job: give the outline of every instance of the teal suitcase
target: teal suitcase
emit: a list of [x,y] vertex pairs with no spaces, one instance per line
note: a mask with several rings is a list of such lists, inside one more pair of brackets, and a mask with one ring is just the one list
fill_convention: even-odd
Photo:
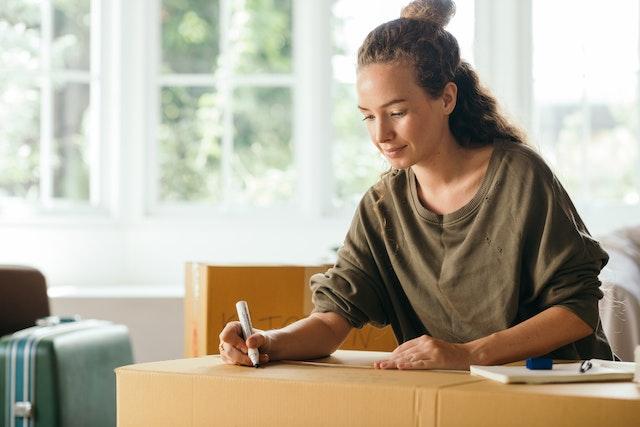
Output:
[[114,368],[133,363],[131,346],[128,331],[125,326],[99,320],[54,319],[53,321],[40,322],[39,326],[28,328],[0,338],[0,419],[5,427],[73,427],[77,426],[112,427],[116,426],[115,385]]

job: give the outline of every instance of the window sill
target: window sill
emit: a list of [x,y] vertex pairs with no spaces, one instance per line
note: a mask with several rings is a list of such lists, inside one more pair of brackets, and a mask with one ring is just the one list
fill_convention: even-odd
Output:
[[164,286],[149,285],[147,286],[131,286],[117,285],[119,286],[97,287],[54,286],[48,288],[48,294],[49,298],[55,299],[59,298],[64,299],[93,299],[102,298],[106,299],[115,298],[119,299],[152,298],[157,298],[180,299],[184,297],[184,291],[183,287],[162,285]]

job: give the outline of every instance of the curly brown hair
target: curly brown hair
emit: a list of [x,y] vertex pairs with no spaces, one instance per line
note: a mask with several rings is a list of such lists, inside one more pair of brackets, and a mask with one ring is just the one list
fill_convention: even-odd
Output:
[[495,139],[504,139],[519,143],[526,143],[524,132],[510,122],[499,110],[497,101],[489,91],[480,84],[478,76],[469,63],[461,59],[458,42],[454,36],[444,29],[455,12],[455,3],[450,0],[417,0],[412,2],[403,9],[400,18],[384,23],[370,32],[359,49],[358,54],[358,70],[373,63],[383,63],[406,62],[414,67],[417,84],[422,87],[432,98],[441,96],[445,86],[452,81],[458,88],[456,107],[449,117],[449,127],[458,144],[464,147],[476,147],[492,144]]

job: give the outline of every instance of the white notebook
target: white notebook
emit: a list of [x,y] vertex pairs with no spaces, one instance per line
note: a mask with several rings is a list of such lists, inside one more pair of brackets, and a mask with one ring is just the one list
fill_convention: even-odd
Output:
[[627,380],[633,379],[636,364],[632,362],[619,362],[596,359],[591,359],[592,365],[591,369],[583,373],[579,372],[581,363],[554,363],[552,370],[531,370],[523,366],[487,366],[471,365],[470,370],[471,374],[483,377],[504,383],[558,383]]

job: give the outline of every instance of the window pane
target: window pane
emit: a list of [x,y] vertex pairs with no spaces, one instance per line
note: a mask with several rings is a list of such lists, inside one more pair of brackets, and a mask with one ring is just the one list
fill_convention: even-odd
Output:
[[219,1],[213,0],[163,0],[161,13],[162,27],[162,71],[166,73],[209,73],[214,71],[219,52]]
[[365,127],[360,125],[363,115],[353,106],[357,105],[356,92],[353,84],[335,84],[333,88],[333,117],[335,145],[332,153],[333,159],[334,176],[337,183],[334,194],[333,206],[356,205],[365,190],[373,184],[388,167],[385,160],[369,141],[369,137]]
[[533,2],[535,112],[537,117],[536,140],[571,194],[578,199],[594,199],[637,203],[640,159],[640,149],[638,123],[638,2],[616,0],[609,3],[607,8],[575,0],[564,0],[553,2]]
[[18,197],[33,201],[38,200],[39,186],[40,110],[40,92],[37,87],[15,79],[7,79],[7,76],[0,73],[0,136],[0,197]]
[[231,27],[231,38],[233,58],[236,71],[240,73],[283,73],[291,71],[291,0],[246,0],[246,1],[233,1],[234,12]]
[[219,98],[212,88],[199,88],[169,87],[161,89],[161,122],[159,130],[159,164],[160,170],[159,185],[159,196],[162,201],[201,201],[218,202],[221,197],[221,178],[220,171],[222,120]]
[[[370,186],[376,182],[382,172],[387,169],[386,162],[377,154],[368,137],[361,115],[357,109],[356,91],[355,89],[357,50],[368,33],[377,26],[387,21],[398,18],[403,7],[410,2],[406,0],[369,0],[365,9],[361,3],[350,0],[336,0],[333,9],[333,34],[334,52],[332,60],[334,81],[333,94],[333,116],[332,120],[334,128],[333,155],[333,167],[335,180],[334,207],[353,206]],[[457,39],[461,49],[461,57],[473,63],[474,11],[474,0],[457,0],[456,5],[456,13],[447,28]]]
[[291,144],[291,92],[289,88],[240,88],[234,92],[234,157],[233,162],[234,176],[233,183],[234,187],[233,202],[263,206],[271,205],[290,199],[293,195],[295,187],[293,165],[293,154]]
[[35,0],[4,0],[0,9],[0,75],[0,149],[0,197],[16,197],[36,201],[39,195],[40,102],[40,91],[35,83],[24,78],[24,71],[35,71],[39,68],[40,26],[40,3]]
[[9,70],[14,69],[35,71],[39,68],[40,26],[40,8],[39,1],[33,0],[3,0],[0,10],[0,70]]
[[53,179],[53,197],[60,198],[85,201],[89,199],[89,172],[90,162],[89,155],[90,133],[90,114],[89,110],[90,98],[89,84],[67,84],[56,88],[54,92],[53,120],[54,130]]
[[52,57],[54,68],[58,68],[82,70],[89,70],[90,64],[90,25],[91,21],[90,10],[90,0],[55,0],[53,3],[53,34]]

